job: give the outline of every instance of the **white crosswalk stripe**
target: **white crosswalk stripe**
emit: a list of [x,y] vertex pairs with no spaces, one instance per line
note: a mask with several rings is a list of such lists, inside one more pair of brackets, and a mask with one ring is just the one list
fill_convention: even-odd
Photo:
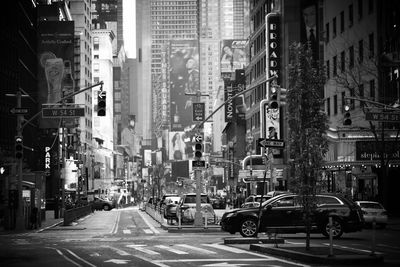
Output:
[[206,246],[222,250],[234,253],[248,253],[245,250],[239,249],[232,247],[223,245],[221,244],[216,243],[212,244],[204,244],[202,245]]
[[146,234],[153,234],[154,232],[152,230],[148,229],[143,229]]
[[[226,246],[222,244],[215,243],[213,244],[201,244],[199,245],[214,248],[211,250],[199,247],[195,247],[190,245],[184,244],[176,244],[172,246],[160,245],[156,245],[153,247],[145,245],[126,245],[126,247],[131,248],[146,254],[151,255],[159,255],[162,251],[176,254],[181,255],[186,255],[192,253],[214,254],[218,253],[214,250],[222,250],[237,254],[242,253],[246,253],[246,250],[239,249],[232,247]],[[177,247],[183,248],[188,251],[185,251],[175,248]]]
[[216,254],[216,252],[209,250],[198,247],[190,246],[192,245],[183,244],[179,244],[176,246],[178,246],[188,249],[200,252],[206,254]]
[[170,246],[160,245],[156,245],[155,247],[162,249],[164,249],[168,251],[173,253],[182,255],[184,254],[188,254],[187,252],[175,249]]
[[141,252],[145,253],[149,255],[158,255],[161,253],[156,252],[146,248],[143,248],[147,245],[127,245],[127,247],[135,249]]

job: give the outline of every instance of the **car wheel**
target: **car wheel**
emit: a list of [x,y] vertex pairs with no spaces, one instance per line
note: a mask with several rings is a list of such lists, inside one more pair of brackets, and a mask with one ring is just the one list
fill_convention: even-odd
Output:
[[240,226],[240,234],[244,237],[252,237],[256,236],[257,232],[257,222],[255,219],[249,218],[247,218],[243,220]]
[[[332,237],[335,239],[339,238],[342,236],[343,232],[343,226],[341,222],[336,218],[332,218]],[[326,222],[323,227],[322,232],[322,233],[325,237],[329,237],[330,227],[329,221],[326,221]]]
[[110,206],[108,205],[104,205],[103,208],[104,211],[106,211],[110,210]]

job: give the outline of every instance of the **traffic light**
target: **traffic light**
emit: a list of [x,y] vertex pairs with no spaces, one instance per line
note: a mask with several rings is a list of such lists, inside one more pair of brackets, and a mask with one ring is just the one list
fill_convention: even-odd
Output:
[[273,109],[277,109],[279,107],[278,98],[278,93],[279,87],[277,85],[273,84],[270,86],[269,99],[269,107]]
[[287,89],[283,88],[279,88],[278,96],[279,104],[282,106],[286,105],[287,101],[286,103]]
[[15,156],[17,159],[21,159],[23,156],[23,137],[21,136],[15,136]]
[[100,116],[106,116],[106,92],[104,91],[99,91],[98,96],[98,103],[97,107],[98,107],[97,111],[97,115]]
[[200,142],[196,142],[195,145],[195,151],[194,155],[196,160],[201,160],[202,156],[203,145],[201,141]]
[[350,111],[350,107],[347,103],[344,107],[344,118],[343,125],[351,125],[352,123]]

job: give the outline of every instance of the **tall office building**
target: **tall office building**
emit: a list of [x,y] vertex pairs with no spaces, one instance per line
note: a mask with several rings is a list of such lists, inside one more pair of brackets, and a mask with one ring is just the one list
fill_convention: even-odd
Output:
[[[160,95],[165,95],[169,94],[163,84],[166,82],[165,77],[162,77],[162,59],[163,47],[169,44],[172,40],[198,40],[198,0],[180,0],[171,2],[166,0],[150,0],[150,10],[151,40],[151,75],[153,96]],[[154,132],[160,135],[162,128],[168,127],[169,112],[162,113],[162,108],[153,107],[153,111],[155,112],[154,121],[156,128]],[[154,101],[156,97],[153,97],[153,104],[157,105]],[[164,105],[164,108],[170,107],[168,105]],[[156,123],[161,121],[164,123],[158,124]]]
[[[74,69],[75,87],[81,89],[85,88],[92,85],[92,46],[91,23],[91,0],[70,0],[69,3],[70,12],[75,24],[75,46]],[[92,137],[93,139],[92,126],[93,125],[92,116],[93,112],[92,107],[92,91],[91,89],[75,96],[75,103],[78,104],[84,105],[85,109],[85,116],[80,118],[79,119],[79,131],[78,132],[80,145],[79,147],[80,151],[78,152],[85,167],[83,172],[88,180],[89,181],[93,180],[94,176],[92,165],[93,152]]]

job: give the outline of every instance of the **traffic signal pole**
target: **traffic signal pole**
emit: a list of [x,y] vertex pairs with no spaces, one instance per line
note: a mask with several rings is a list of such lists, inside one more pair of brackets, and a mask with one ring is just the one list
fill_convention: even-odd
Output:
[[[22,171],[23,157],[19,157],[17,160],[17,182],[18,200],[16,218],[16,222],[15,229],[19,231],[25,229],[24,209],[23,205],[22,186]],[[17,116],[17,126],[16,133],[17,131],[17,136],[22,136],[22,121],[24,120],[24,116],[20,114],[18,115]],[[21,108],[21,101],[22,95],[20,90],[17,90],[16,96],[17,100],[17,108]]]

